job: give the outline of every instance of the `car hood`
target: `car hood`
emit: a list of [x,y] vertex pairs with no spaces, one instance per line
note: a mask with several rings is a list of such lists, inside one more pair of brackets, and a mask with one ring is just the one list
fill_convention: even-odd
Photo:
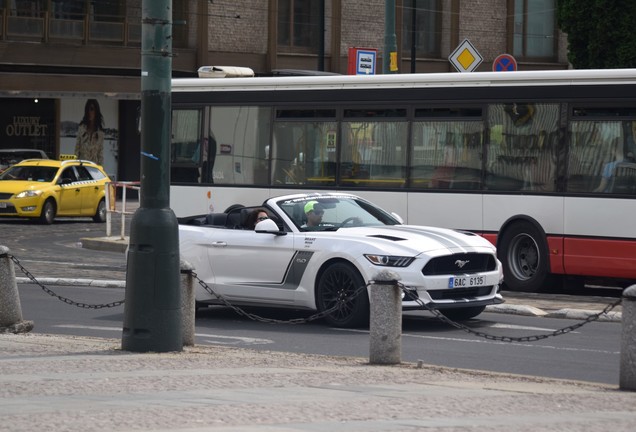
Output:
[[0,192],[11,193],[15,194],[27,190],[42,189],[46,187],[50,187],[52,184],[48,182],[28,181],[20,180],[0,180]]
[[[453,253],[471,252],[479,250],[481,252],[495,252],[495,248],[492,244],[482,237],[471,232],[424,226],[401,225],[387,226],[352,228],[339,229],[340,233],[360,238],[373,239],[374,243],[381,242],[383,247],[389,249],[395,248],[403,250],[408,249],[415,255],[422,253],[436,251],[442,251]],[[390,249],[385,251],[390,254]]]

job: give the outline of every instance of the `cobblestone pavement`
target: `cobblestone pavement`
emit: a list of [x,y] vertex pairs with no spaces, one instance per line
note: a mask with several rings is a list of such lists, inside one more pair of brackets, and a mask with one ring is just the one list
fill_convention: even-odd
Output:
[[213,431],[232,432],[402,432],[423,430],[517,432],[596,431],[632,432],[636,423],[636,394],[607,385],[457,369],[418,364],[380,365],[353,358],[281,353],[215,346],[184,347],[183,352],[159,353],[134,353],[121,351],[119,340],[31,334],[20,335],[0,334],[0,432],[174,431],[191,432]]

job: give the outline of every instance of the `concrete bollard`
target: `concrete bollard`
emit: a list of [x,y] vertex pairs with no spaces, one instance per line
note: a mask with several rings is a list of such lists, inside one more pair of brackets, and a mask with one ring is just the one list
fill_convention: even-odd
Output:
[[401,339],[402,317],[401,290],[398,284],[399,277],[394,273],[387,271],[378,274],[370,287],[370,364],[399,364],[401,360]]
[[632,285],[623,291],[622,298],[622,332],[620,362],[620,375],[619,386],[621,390],[636,391],[636,285]]
[[182,301],[182,330],[183,346],[194,346],[195,342],[195,317],[196,311],[194,289],[194,280],[193,275],[194,267],[188,262],[184,260],[180,260],[181,285],[182,293],[181,297]]
[[9,258],[9,248],[0,245],[0,333],[26,333],[33,329],[33,321],[23,321],[21,308],[17,286],[13,261]]

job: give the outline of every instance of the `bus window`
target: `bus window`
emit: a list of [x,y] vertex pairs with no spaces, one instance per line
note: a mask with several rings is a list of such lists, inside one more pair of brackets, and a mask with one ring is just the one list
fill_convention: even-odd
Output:
[[201,111],[197,109],[175,109],[172,113],[171,167],[171,181],[189,183],[198,183],[200,175],[199,169],[201,150],[201,141],[200,137],[201,133]]
[[209,159],[208,176],[216,184],[268,185],[269,144],[271,125],[271,108],[252,106],[236,106],[224,107],[212,106],[209,111]]
[[287,184],[320,186],[335,185],[336,142],[337,125],[335,121],[278,121],[274,124],[272,166],[273,185]]
[[[367,186],[385,188],[405,187],[406,183],[407,131],[408,125],[404,118],[407,110],[399,109],[357,109],[355,110],[344,110],[345,121],[342,122],[342,148],[340,158],[340,181],[342,186],[346,187]],[[394,117],[399,118],[393,121],[385,119]]]
[[411,187],[418,188],[456,189],[476,190],[481,189],[482,180],[481,171],[481,161],[483,134],[483,123],[479,121],[415,121],[413,125],[413,150],[411,158]]
[[633,154],[633,140],[632,121],[587,121],[577,120],[570,123],[570,145],[567,170],[567,192],[623,193],[632,194],[636,193],[636,161]]
[[493,104],[489,106],[488,117],[490,128],[490,138],[486,154],[486,188],[490,190],[515,191],[531,191],[554,192],[556,187],[556,166],[559,149],[558,130],[559,104],[535,104],[513,103],[511,104]]

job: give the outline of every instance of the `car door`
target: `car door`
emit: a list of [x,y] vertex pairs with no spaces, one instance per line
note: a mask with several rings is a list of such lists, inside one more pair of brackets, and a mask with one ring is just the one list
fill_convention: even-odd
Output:
[[252,230],[236,229],[214,229],[214,237],[208,244],[208,255],[215,282],[215,288],[229,300],[265,303],[269,302],[284,303],[293,303],[297,283],[290,283],[289,276],[290,263],[295,255],[293,234],[277,235],[266,233],[258,233]]
[[80,214],[86,216],[91,216],[95,214],[98,202],[100,198],[99,191],[100,193],[100,187],[84,166],[77,166],[75,167],[78,179],[76,187],[80,190],[81,204],[81,210]]
[[74,167],[70,166],[63,169],[57,180],[57,183],[60,188],[57,212],[57,215],[79,215],[81,210],[81,190],[78,186],[78,180]]

